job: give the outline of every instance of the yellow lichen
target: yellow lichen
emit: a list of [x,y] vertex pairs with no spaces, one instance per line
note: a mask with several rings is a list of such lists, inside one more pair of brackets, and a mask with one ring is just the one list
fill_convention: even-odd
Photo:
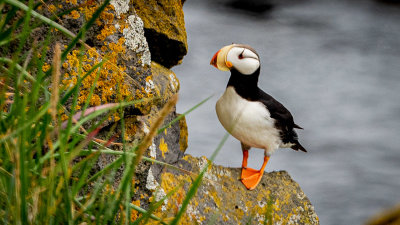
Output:
[[166,142],[165,144],[164,138],[161,138],[159,146],[159,148],[162,153],[162,157],[165,158],[165,154],[168,150],[168,146]]
[[[117,61],[121,54],[125,54],[126,50],[124,46],[125,39],[122,37],[115,42],[105,42],[106,45],[100,47],[102,55],[93,48],[89,48],[86,52],[79,52],[78,50],[74,50],[69,54],[67,56],[67,61],[63,63],[63,67],[66,71],[63,82],[63,85],[70,87],[76,84],[79,78],[83,76],[97,64],[104,60],[105,61],[101,69],[97,69],[90,74],[83,80],[78,99],[78,108],[86,102],[92,87],[94,84],[96,87],[92,96],[89,100],[89,104],[94,106],[111,102],[117,102],[122,100],[131,101],[135,96],[132,95],[124,81],[126,67]],[[104,39],[115,32],[115,26],[106,23],[98,36]],[[100,17],[107,22],[112,21],[112,17],[110,13],[105,13]],[[90,8],[95,6],[87,5],[83,11],[86,12],[86,17]],[[113,116],[116,120],[119,119],[119,115],[115,113]]]
[[[156,210],[154,214],[159,217],[166,218],[164,221],[168,221],[169,219],[174,217],[178,211],[186,195],[186,191],[183,187],[179,187],[182,182],[187,183],[191,182],[190,176],[184,175],[174,175],[170,173],[166,172],[161,175],[161,182],[160,187],[164,190],[165,194],[175,190],[174,194],[168,198],[168,202],[165,206],[165,210],[164,211],[160,209]],[[205,217],[201,218],[196,214],[190,214],[189,209],[182,217],[180,221],[180,225],[193,224],[193,220],[205,220]],[[188,207],[188,208],[196,209],[196,200],[192,200]],[[176,190],[174,189],[177,187],[179,188]]]
[[209,192],[210,195],[213,199],[215,203],[218,208],[221,206],[221,200],[218,194],[215,190]]
[[179,126],[180,134],[179,141],[180,151],[184,152],[187,149],[188,145],[188,131],[185,117],[183,117],[183,118],[179,120]]
[[[159,11],[160,7],[158,1],[132,1],[133,5],[138,15],[142,19],[145,28],[149,28],[153,29],[157,32],[166,35],[171,39],[180,41],[187,45],[186,33],[185,26],[184,18],[184,14],[182,9],[183,3],[182,1],[168,1],[168,3],[161,7],[163,9]],[[173,20],[171,17],[173,14]],[[153,18],[157,18],[156,20]]]
[[137,131],[137,125],[135,124],[136,120],[133,118],[125,118],[125,140],[130,141],[132,141],[132,139],[136,133]]

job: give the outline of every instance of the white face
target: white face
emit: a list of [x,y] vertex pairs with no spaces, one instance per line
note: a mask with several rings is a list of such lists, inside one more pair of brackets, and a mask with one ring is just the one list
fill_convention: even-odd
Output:
[[259,58],[256,53],[246,48],[242,47],[235,46],[230,49],[227,55],[226,60],[232,63],[232,67],[239,71],[241,73],[245,75],[250,75],[252,74],[259,68],[260,64]]

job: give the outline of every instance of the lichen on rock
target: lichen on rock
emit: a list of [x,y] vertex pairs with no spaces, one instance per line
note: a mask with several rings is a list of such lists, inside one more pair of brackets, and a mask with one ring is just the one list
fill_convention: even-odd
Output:
[[111,0],[110,3],[114,8],[117,16],[119,19],[120,15],[120,14],[127,13],[129,10],[129,4],[130,0]]
[[[286,171],[265,173],[258,187],[252,191],[247,190],[239,181],[240,173],[240,168],[229,168],[220,166],[212,165],[204,176],[202,185],[198,189],[196,196],[192,199],[182,222],[184,224],[206,224],[215,218],[215,224],[262,224],[267,221],[267,224],[319,224],[319,220],[314,210],[314,208],[297,183],[292,180]],[[202,168],[207,164],[207,159],[203,157],[198,158],[187,155],[176,163],[179,167],[191,172],[190,174],[168,169],[159,178],[159,185],[167,193],[171,191],[171,187],[176,187],[182,185],[183,189],[171,197],[171,201],[165,204],[167,210],[160,210],[156,212],[156,215],[168,217],[174,215],[175,210],[179,209],[179,201],[180,195],[185,196],[192,183],[192,177],[199,173]]]
[[134,15],[130,15],[127,19],[127,22],[129,26],[127,28],[123,29],[123,34],[125,38],[125,45],[129,47],[128,48],[137,53],[139,53],[143,56],[141,58],[142,64],[142,66],[146,65],[150,65],[151,59],[151,58],[148,45],[146,39],[144,35],[143,27],[143,23],[139,16]]
[[150,0],[146,1],[134,0],[133,5],[138,15],[143,21],[144,25],[145,35],[148,41],[151,54],[154,61],[168,68],[169,68],[180,63],[183,58],[187,53],[187,41],[183,9],[182,11],[183,1],[177,0]]

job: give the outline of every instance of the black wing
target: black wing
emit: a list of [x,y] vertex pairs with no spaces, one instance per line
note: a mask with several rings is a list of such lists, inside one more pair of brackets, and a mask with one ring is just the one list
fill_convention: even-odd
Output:
[[258,96],[257,100],[262,102],[270,113],[271,117],[276,121],[275,125],[280,131],[281,139],[283,143],[292,143],[294,144],[291,148],[295,150],[299,150],[307,152],[305,148],[299,143],[297,134],[294,129],[295,128],[300,129],[304,129],[294,123],[293,117],[289,111],[279,102],[271,96],[260,89],[259,88]]

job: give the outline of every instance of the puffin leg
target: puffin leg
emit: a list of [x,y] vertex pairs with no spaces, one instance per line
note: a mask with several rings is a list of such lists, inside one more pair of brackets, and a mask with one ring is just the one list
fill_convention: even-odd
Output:
[[251,147],[241,142],[241,146],[243,155],[242,166],[242,170],[243,168],[247,169],[247,165],[248,155],[250,153],[248,153]]
[[241,181],[246,187],[247,189],[252,190],[257,186],[263,176],[264,170],[268,162],[269,158],[268,154],[264,156],[264,161],[262,166],[260,170],[256,170],[251,168],[247,168],[248,150],[243,148],[243,160],[242,164]]

